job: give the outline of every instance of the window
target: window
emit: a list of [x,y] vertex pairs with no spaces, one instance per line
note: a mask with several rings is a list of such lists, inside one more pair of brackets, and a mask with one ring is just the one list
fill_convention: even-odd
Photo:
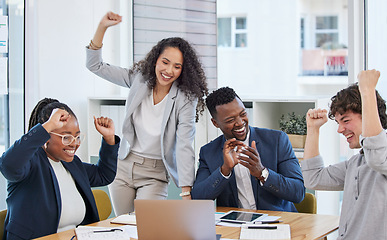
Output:
[[0,152],[2,153],[8,145],[8,116],[7,118],[8,110],[7,104],[8,82],[8,19],[7,12],[5,8],[4,2],[0,2]]
[[315,40],[316,38],[315,45],[316,47],[331,48],[333,46],[338,44],[338,22],[337,24],[338,19],[337,16],[325,16],[321,17],[316,17],[316,30]]
[[219,18],[218,21],[218,46],[221,47],[231,47],[231,18]]
[[300,47],[301,49],[305,48],[305,19],[303,18],[301,18],[300,23]]
[[379,80],[377,85],[377,89],[382,97],[386,100],[387,98],[387,63],[387,55],[385,54],[387,50],[387,24],[385,10],[387,7],[387,1],[383,0],[375,0],[371,1],[366,1],[366,41],[367,45],[366,68],[371,69],[376,69],[381,72],[381,76]]
[[[340,43],[339,34],[346,35],[343,29],[340,33],[339,29],[338,16],[316,16],[314,19],[314,42],[311,47],[305,48],[304,38],[301,38],[301,44],[304,44],[304,50],[302,50],[302,66],[300,75],[307,76],[348,76],[348,56],[346,44]],[[302,18],[302,20],[300,28],[301,34],[305,34],[305,24]],[[343,10],[343,16],[346,16],[345,10]],[[344,42],[348,42],[346,38]]]
[[[24,133],[24,72],[24,0],[16,0],[14,1],[0,1],[0,15],[1,19],[0,24],[0,109],[0,155],[17,139]],[[6,182],[4,177],[0,173],[0,209],[6,209],[5,197],[7,196],[6,191]]]
[[[230,86],[243,95],[250,96],[275,96],[332,95],[348,84],[348,0],[327,1],[323,0],[307,0],[283,1],[280,6],[276,1],[266,1],[245,0],[241,2],[230,0],[217,1],[218,29],[218,86]],[[250,51],[238,51],[244,47]]]
[[247,37],[246,18],[236,18],[235,21],[236,21],[235,38],[235,47],[246,47],[247,45]]
[[247,47],[247,22],[245,17],[233,17],[229,18],[218,18],[218,47],[229,47],[242,48]]

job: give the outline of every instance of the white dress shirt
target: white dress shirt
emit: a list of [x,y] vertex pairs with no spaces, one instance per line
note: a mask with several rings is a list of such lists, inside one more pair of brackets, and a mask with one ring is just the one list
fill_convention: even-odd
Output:
[[[234,170],[236,181],[238,192],[239,208],[251,209],[256,210],[256,204],[252,187],[250,170],[241,164],[237,164],[234,168]],[[249,132],[244,142],[244,144],[248,146],[249,142],[250,132]]]
[[[252,187],[250,170],[241,164],[237,164],[234,168],[234,170],[236,181],[238,192],[238,206],[239,208],[250,209],[256,210],[256,204]],[[249,142],[250,132],[249,132],[244,142],[242,142],[246,145],[249,145]],[[227,179],[231,176],[231,172],[229,176],[224,176],[223,174],[221,175]]]

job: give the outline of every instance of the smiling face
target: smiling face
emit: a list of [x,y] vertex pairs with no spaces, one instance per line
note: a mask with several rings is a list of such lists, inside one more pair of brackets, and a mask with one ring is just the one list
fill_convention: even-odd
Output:
[[157,87],[163,87],[170,88],[172,84],[180,75],[182,71],[183,65],[183,55],[181,51],[177,48],[173,47],[166,47],[160,55],[157,60],[155,68],[156,78],[157,79],[156,84]]
[[358,113],[354,113],[351,111],[347,111],[347,112],[343,114],[337,113],[335,115],[335,120],[338,124],[338,128],[337,132],[344,135],[346,138],[350,148],[353,149],[362,147],[360,145],[359,139],[360,135],[362,132],[362,115]]
[[[77,141],[73,141],[70,145],[64,145],[62,142],[62,137],[58,136],[54,134],[50,134],[51,138],[47,141],[45,151],[48,157],[54,161],[58,161],[63,160],[61,161],[69,162],[73,161],[76,150],[78,149],[80,145],[75,143]],[[78,122],[75,117],[71,117],[67,124],[63,127],[59,129],[54,130],[53,132],[63,135],[69,134],[75,137],[80,134],[80,130]]]
[[236,138],[237,140],[244,141],[246,138],[249,130],[248,125],[248,118],[247,113],[244,106],[242,102],[239,98],[235,98],[233,101],[226,104],[216,106],[216,116],[211,119],[215,127],[220,128],[224,135],[226,139]]

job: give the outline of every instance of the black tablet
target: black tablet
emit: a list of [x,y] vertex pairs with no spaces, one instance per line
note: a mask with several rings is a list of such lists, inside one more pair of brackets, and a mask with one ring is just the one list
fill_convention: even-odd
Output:
[[220,217],[220,221],[236,223],[246,223],[260,221],[268,215],[266,214],[254,212],[239,211],[233,210],[226,213]]

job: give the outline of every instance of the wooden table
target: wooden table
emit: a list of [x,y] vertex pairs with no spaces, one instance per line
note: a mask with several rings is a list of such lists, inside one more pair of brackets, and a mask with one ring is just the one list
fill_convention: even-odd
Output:
[[[281,216],[280,220],[285,224],[289,224],[291,228],[291,240],[304,240],[319,239],[324,237],[338,229],[339,223],[339,216],[324,215],[316,214],[293,213],[287,212],[258,210],[257,212],[266,213],[271,216]],[[222,235],[222,238],[239,239],[240,228],[236,227],[216,226],[216,233]],[[38,238],[40,240],[70,240],[74,235],[74,229]],[[90,226],[108,227],[121,226],[117,224],[110,224],[111,219],[106,220],[91,224]],[[230,210],[242,210],[235,208],[218,207],[216,212],[227,212]],[[243,210],[247,212],[251,210]]]
[[[266,213],[271,216],[281,216],[280,220],[285,224],[289,224],[291,228],[291,240],[300,240],[319,239],[324,237],[338,229],[339,223],[339,216],[325,215],[316,214],[294,213],[290,212],[270,211],[258,210],[255,212]],[[222,238],[239,239],[240,228],[230,227],[217,226],[215,231],[219,234],[222,234]],[[218,207],[216,211],[222,212],[226,212],[230,210],[239,210],[236,208],[230,208]],[[248,209],[243,211],[249,211]]]

